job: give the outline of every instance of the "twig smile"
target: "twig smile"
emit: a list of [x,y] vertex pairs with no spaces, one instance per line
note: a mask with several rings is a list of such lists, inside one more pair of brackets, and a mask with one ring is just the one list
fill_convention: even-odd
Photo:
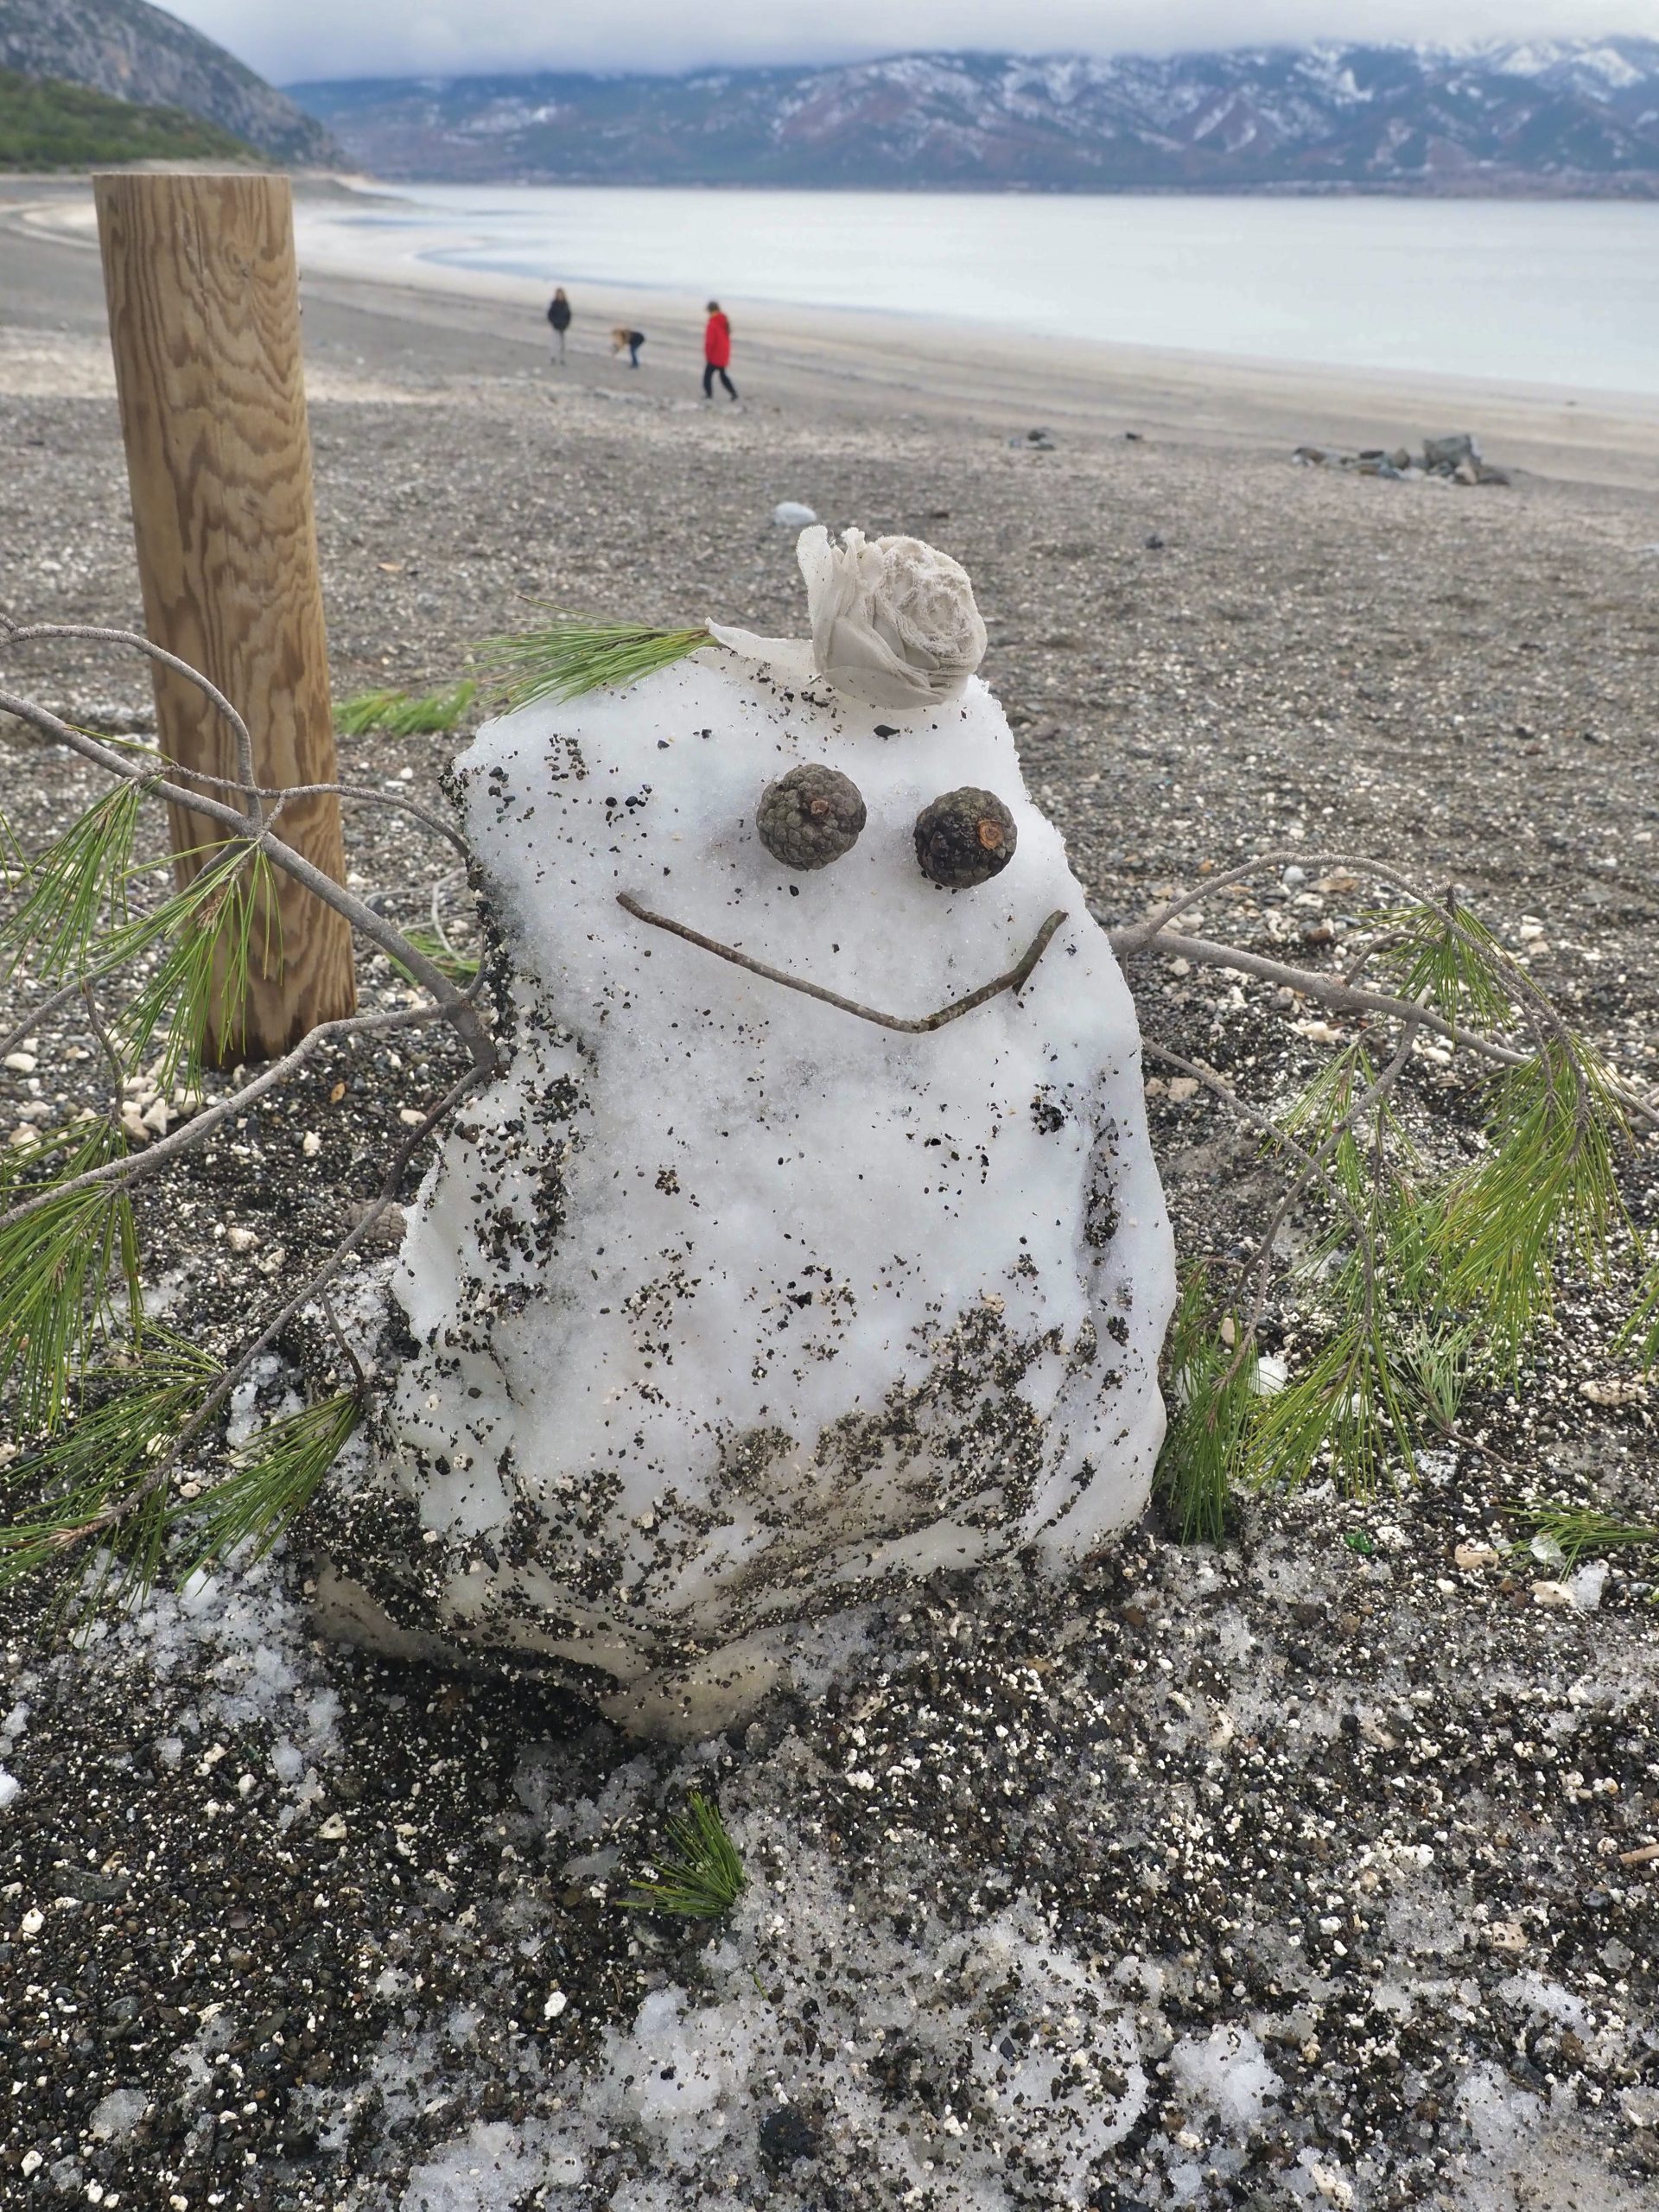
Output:
[[1063,909],[1049,914],[1016,966],[968,995],[926,1015],[911,1020],[886,1014],[763,963],[673,919],[645,908],[628,893],[618,893],[617,903],[635,918],[683,938],[735,966],[849,1013],[878,1026],[906,1033],[925,1033],[935,1031],[971,1012],[1006,989],[1017,993],[1024,986],[1058,929],[1069,918]]

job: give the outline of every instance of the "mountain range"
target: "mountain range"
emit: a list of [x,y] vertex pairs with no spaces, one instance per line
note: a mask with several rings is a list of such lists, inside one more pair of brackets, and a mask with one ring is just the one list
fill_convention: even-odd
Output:
[[[0,67],[25,77],[81,86],[135,107],[185,111],[243,141],[275,162],[341,167],[346,159],[326,128],[220,47],[145,0],[0,0]],[[184,133],[175,146],[159,139],[156,150],[200,155]],[[101,158],[130,158],[124,151]]]
[[1453,48],[1343,43],[1116,58],[919,53],[840,67],[706,69],[677,76],[539,74],[311,82],[287,87],[296,103],[328,126],[358,166],[385,178],[655,184],[1073,190],[1360,190],[1425,193],[1659,194],[1659,41],[1622,37]]

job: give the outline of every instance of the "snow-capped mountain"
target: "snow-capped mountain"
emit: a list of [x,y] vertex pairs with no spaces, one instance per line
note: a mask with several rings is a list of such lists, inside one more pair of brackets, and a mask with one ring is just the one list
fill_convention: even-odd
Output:
[[365,168],[388,177],[673,183],[1065,189],[1251,188],[1646,193],[1659,190],[1659,41],[1623,38],[1440,48],[1323,44],[1156,56],[912,54],[841,67],[704,70],[675,77],[549,74],[311,83],[287,88]]

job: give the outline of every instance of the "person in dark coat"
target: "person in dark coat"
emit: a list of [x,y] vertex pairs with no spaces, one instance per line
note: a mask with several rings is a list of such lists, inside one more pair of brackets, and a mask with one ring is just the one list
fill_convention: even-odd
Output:
[[556,337],[557,346],[556,359],[559,365],[564,365],[566,355],[566,335],[572,319],[572,312],[565,290],[561,287],[556,289],[547,311],[547,318]]
[[613,354],[617,355],[626,349],[629,352],[631,367],[637,369],[639,365],[639,349],[645,341],[645,334],[640,331],[622,327],[615,327],[611,333]]
[[738,395],[728,372],[731,357],[731,328],[729,321],[715,300],[708,303],[708,320],[705,331],[705,362],[703,388],[705,398],[712,398],[714,380],[716,374],[729,397],[735,402]]

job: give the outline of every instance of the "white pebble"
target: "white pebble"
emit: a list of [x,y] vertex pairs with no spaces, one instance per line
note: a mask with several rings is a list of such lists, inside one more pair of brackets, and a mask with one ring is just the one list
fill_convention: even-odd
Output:
[[417,1126],[427,1117],[421,1110],[408,1107],[399,1109],[399,1119],[405,1126]]
[[245,1254],[258,1249],[260,1240],[256,1231],[241,1225],[233,1225],[226,1230],[226,1240],[232,1251],[239,1254]]
[[544,2005],[543,2016],[545,2019],[550,2020],[558,2018],[567,2007],[568,1999],[562,1991],[556,1989],[549,1994]]
[[3,1063],[7,1070],[21,1074],[33,1074],[38,1067],[38,1060],[33,1054],[20,1051],[6,1055]]
[[321,1140],[320,1135],[314,1132],[307,1132],[302,1140],[302,1149],[303,1156],[308,1159],[316,1157],[321,1150]]
[[1460,1571],[1466,1573],[1480,1572],[1500,1564],[1502,1554],[1494,1548],[1488,1545],[1465,1543],[1458,1546],[1453,1552],[1453,1562]]

